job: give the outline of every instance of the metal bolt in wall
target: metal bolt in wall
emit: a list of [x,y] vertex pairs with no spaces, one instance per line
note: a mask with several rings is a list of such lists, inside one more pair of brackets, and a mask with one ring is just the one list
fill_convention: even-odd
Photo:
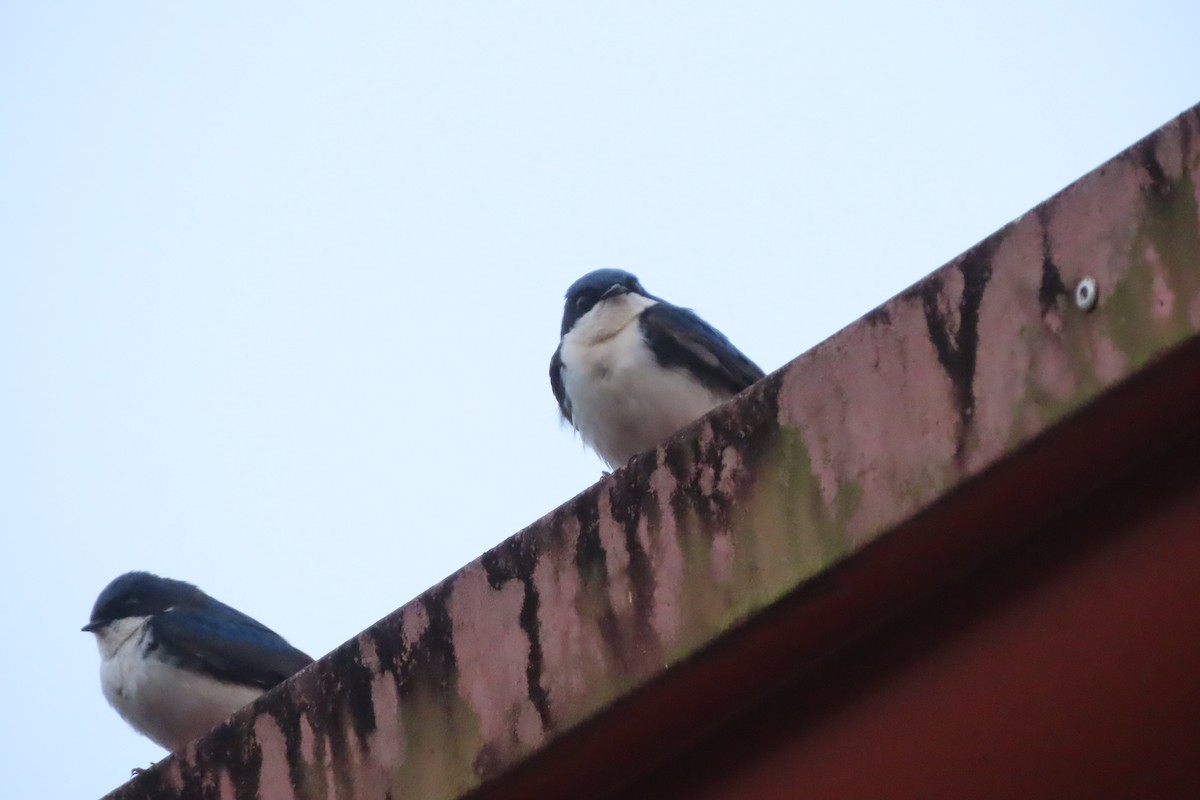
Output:
[[1077,285],[1074,292],[1074,297],[1075,303],[1078,309],[1085,312],[1091,311],[1096,305],[1098,298],[1098,291],[1095,279],[1090,276],[1085,276]]

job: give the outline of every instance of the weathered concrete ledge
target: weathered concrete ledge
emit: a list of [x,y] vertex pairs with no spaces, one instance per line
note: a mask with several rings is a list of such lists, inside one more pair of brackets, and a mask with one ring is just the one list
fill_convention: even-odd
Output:
[[[439,800],[484,793],[654,691],[677,726],[707,724],[738,698],[729,691],[706,710],[660,700],[704,667],[708,653],[788,599],[794,615],[818,618],[833,601],[803,594],[812,581],[895,531],[1197,340],[1200,320],[1200,107],[1192,109],[682,433],[546,516],[350,641],[210,735],[113,792],[112,798],[417,798]],[[617,747],[638,747],[656,732],[651,723],[642,734],[627,724],[620,745],[598,734],[590,740],[600,769]],[[789,645],[797,662],[819,658],[834,638],[799,633]],[[1085,276],[1095,279],[1100,299],[1091,312],[1078,309],[1072,292]],[[618,758],[608,768],[629,767],[630,758]]]

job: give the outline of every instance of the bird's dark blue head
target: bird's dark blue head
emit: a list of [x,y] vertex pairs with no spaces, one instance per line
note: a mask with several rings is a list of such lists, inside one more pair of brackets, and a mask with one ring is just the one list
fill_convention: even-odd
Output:
[[601,301],[621,294],[632,293],[650,297],[633,274],[619,269],[600,269],[588,273],[573,283],[566,292],[564,310],[560,335],[564,335],[571,330],[577,321]]
[[212,601],[204,592],[189,583],[160,577],[151,573],[135,571],[123,574],[112,581],[102,591],[94,604],[89,623],[81,629],[87,632],[95,632],[120,619],[149,616],[163,612],[172,607],[202,606]]

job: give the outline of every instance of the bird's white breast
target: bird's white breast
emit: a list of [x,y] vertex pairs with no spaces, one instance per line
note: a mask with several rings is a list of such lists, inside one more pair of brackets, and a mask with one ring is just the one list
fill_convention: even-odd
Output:
[[263,694],[260,688],[222,682],[168,663],[158,657],[161,652],[148,652],[150,634],[144,617],[117,621],[97,637],[102,659],[100,671],[102,691],[107,700],[131,726],[168,750],[177,750],[225,720],[231,714]]
[[570,401],[572,421],[583,439],[612,467],[622,466],[632,455],[657,447],[664,439],[727,399],[703,386],[684,369],[665,369],[659,365],[640,332],[637,315],[658,301],[635,294],[625,294],[602,302],[581,318],[562,340],[563,384]]

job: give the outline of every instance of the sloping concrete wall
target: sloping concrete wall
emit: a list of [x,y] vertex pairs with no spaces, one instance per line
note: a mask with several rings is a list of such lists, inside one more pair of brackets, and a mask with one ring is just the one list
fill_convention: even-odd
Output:
[[[109,796],[121,800],[137,798],[453,798],[484,788],[517,766],[553,771],[553,753],[582,726],[694,669],[710,648],[822,574],[1023,449],[1196,337],[1200,320],[1200,108],[1194,108],[677,436],[541,519],[356,637],[197,743],[172,756]],[[1073,290],[1086,276],[1095,280],[1099,302],[1090,312],[1077,307]],[[679,709],[681,719],[703,718],[695,709]]]

